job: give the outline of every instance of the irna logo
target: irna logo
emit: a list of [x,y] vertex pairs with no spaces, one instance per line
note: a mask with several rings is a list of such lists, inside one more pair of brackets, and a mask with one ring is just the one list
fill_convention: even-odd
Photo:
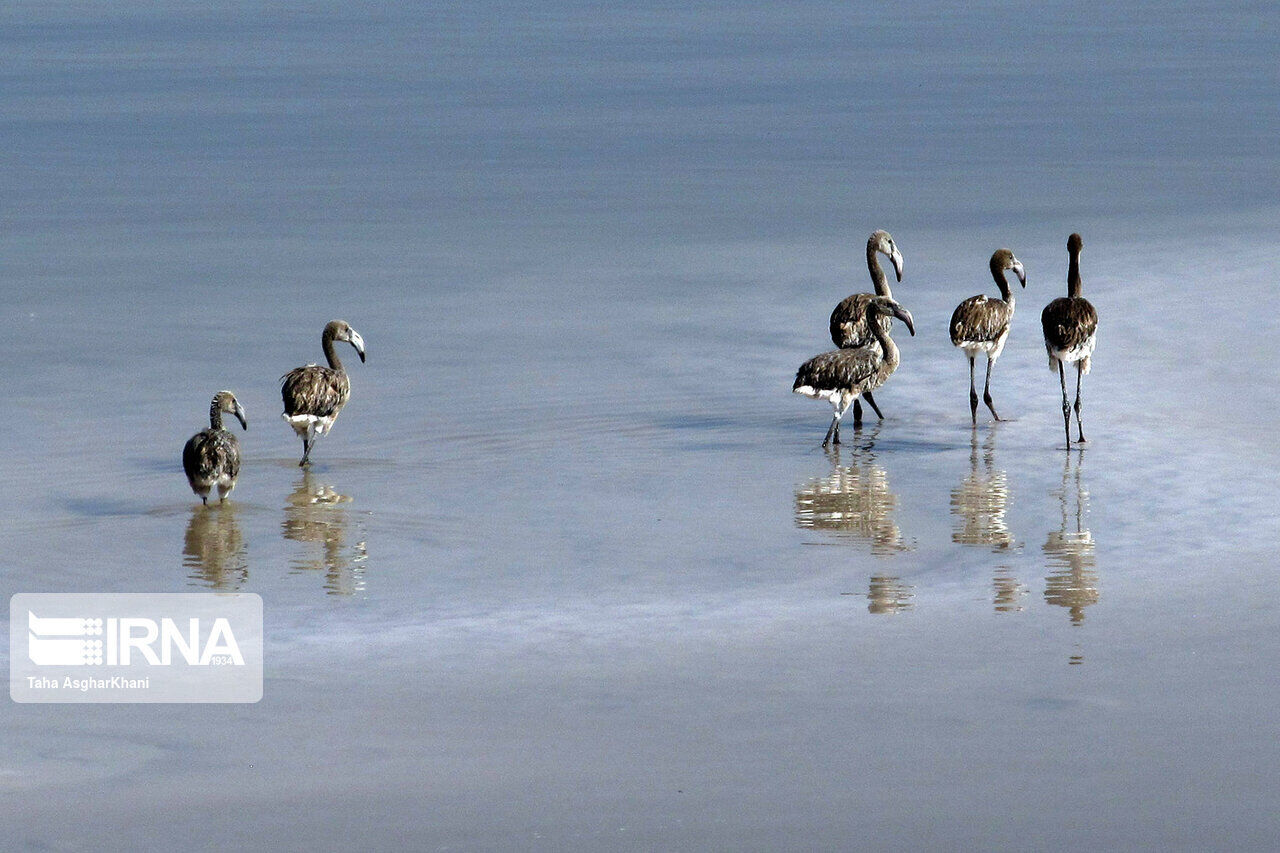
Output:
[[263,611],[261,598],[254,593],[17,593],[10,598],[9,640],[10,696],[16,702],[255,702],[261,700],[263,687]]
[[199,617],[187,618],[181,626],[174,618],[163,617],[158,620],[140,617],[40,617],[28,610],[29,645],[27,654],[32,662],[41,666],[79,666],[88,665],[129,666],[135,663],[144,663],[154,666],[168,666],[179,660],[193,666],[228,665],[244,666],[245,662],[228,619],[221,617],[202,623]]

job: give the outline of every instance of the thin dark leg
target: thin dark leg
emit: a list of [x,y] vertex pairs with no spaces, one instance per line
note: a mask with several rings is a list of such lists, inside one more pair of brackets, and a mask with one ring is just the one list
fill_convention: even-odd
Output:
[[989,388],[990,381],[993,364],[992,360],[988,357],[984,389],[983,400],[992,413],[995,420],[997,421],[1001,420],[998,414],[994,408],[992,399]]
[[299,467],[305,466],[308,462],[309,456],[313,441],[304,439],[304,454],[299,464]]
[[1074,405],[1076,416],[1078,431],[1078,442],[1083,444],[1086,440],[1083,434],[1082,425],[1080,417],[1081,409],[1080,389],[1083,372],[1083,367],[1082,362],[1077,362],[1077,380],[1076,393]]
[[833,444],[837,445],[841,444],[840,435],[840,422],[838,419],[835,425],[835,430],[833,440]]
[[884,416],[875,401],[871,393],[872,392],[865,392],[862,396],[868,403],[875,412],[879,420],[883,420]]
[[859,399],[856,397],[853,403],[854,421],[855,426],[860,426],[862,419],[862,407]]
[[970,393],[971,415],[973,423],[976,426],[976,414],[978,403],[978,396],[975,389],[974,378],[975,356],[969,356],[970,380]]
[[828,446],[838,422],[838,418],[833,416],[833,419],[824,438],[822,445],[824,448]]
[[1071,410],[1065,383],[1065,374],[1062,361],[1058,361],[1058,365],[1062,392],[1062,408],[1064,419],[1064,428],[1066,436],[1066,441],[1069,449],[1071,443],[1069,427]]
[[202,498],[202,504],[206,506],[207,506],[207,495],[201,496]]

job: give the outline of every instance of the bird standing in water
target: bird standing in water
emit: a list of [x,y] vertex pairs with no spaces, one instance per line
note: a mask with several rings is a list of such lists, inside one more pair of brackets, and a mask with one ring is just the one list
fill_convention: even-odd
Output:
[[[839,423],[846,410],[859,396],[880,387],[898,367],[900,360],[899,350],[879,321],[881,317],[895,317],[903,321],[914,336],[913,318],[907,310],[888,297],[873,297],[867,303],[865,311],[867,324],[874,338],[873,342],[863,347],[840,349],[817,355],[798,368],[792,392],[827,401],[833,406],[834,416],[823,443],[824,447],[833,441],[839,445]],[[861,424],[860,410],[855,407],[854,418],[855,428]]]
[[366,356],[363,338],[346,321],[334,320],[327,324],[322,333],[322,346],[329,367],[312,364],[296,368],[283,376],[281,389],[284,408],[283,417],[303,441],[304,453],[299,465],[306,465],[315,440],[329,431],[338,415],[350,397],[350,383],[346,372],[334,349],[334,341],[350,342],[363,364]]
[[1073,233],[1068,239],[1067,248],[1069,253],[1068,296],[1055,299],[1044,308],[1041,318],[1050,371],[1056,367],[1059,374],[1062,394],[1062,407],[1067,445],[1071,446],[1070,431],[1070,416],[1072,408],[1068,400],[1064,364],[1075,364],[1077,373],[1076,392],[1074,404],[1079,444],[1086,441],[1082,431],[1080,390],[1082,377],[1091,370],[1091,356],[1096,344],[1098,316],[1094,306],[1081,295],[1082,285],[1079,260],[1083,245],[1081,235]]
[[1025,289],[1026,275],[1022,264],[1008,248],[996,250],[989,263],[991,273],[1001,293],[1001,300],[990,299],[984,294],[973,296],[958,305],[952,315],[949,327],[951,342],[965,353],[969,363],[971,416],[975,426],[978,397],[974,385],[974,366],[977,352],[986,352],[987,360],[983,399],[996,421],[1001,420],[994,407],[989,386],[993,365],[1000,355],[1008,337],[1015,308],[1015,297],[1004,274],[1005,270],[1012,270]]
[[247,431],[247,419],[244,410],[231,391],[222,390],[213,397],[210,408],[210,427],[191,437],[184,447],[182,457],[184,470],[193,492],[199,496],[206,505],[212,490],[216,487],[220,501],[224,501],[235,487],[241,461],[238,441],[232,433],[222,427],[222,413],[233,414]]
[[[878,260],[878,254],[882,254],[889,258],[894,268],[897,281],[902,282],[903,258],[891,235],[883,230],[877,230],[868,237],[866,248],[866,260],[875,293],[857,293],[845,298],[833,310],[829,322],[829,329],[833,343],[840,348],[858,348],[874,343],[875,339],[866,318],[866,309],[870,300],[877,296],[892,298],[889,282]],[[863,395],[878,417],[883,420],[883,415],[869,391]],[[881,329],[889,335],[892,321],[887,315],[880,318]],[[860,400],[854,399],[855,423],[860,423],[862,414]]]

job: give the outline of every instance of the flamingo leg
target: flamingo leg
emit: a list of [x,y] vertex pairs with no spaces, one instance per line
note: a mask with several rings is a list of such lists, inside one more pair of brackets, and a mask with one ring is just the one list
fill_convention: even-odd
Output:
[[[843,416],[848,409],[851,401],[855,403],[858,398],[854,397],[850,400],[845,400],[843,407],[836,408],[832,426],[834,430],[834,435],[832,441],[834,445],[840,445],[840,423]],[[859,426],[856,417],[856,409],[855,411],[855,427]]]
[[970,355],[968,359],[969,363],[970,381],[970,401],[972,422],[976,427],[976,414],[978,403],[978,396],[975,389],[974,378],[975,360],[975,356]]
[[861,395],[867,402],[875,412],[879,420],[883,420],[884,416],[875,401],[871,393],[872,392],[866,392]]
[[[993,405],[992,397],[989,388],[991,375],[993,364],[993,360],[989,357],[987,363],[986,377],[984,385],[984,389],[983,400],[992,413],[995,420],[999,421],[1001,420]],[[976,411],[975,413],[975,421],[976,419]]]
[[1069,426],[1070,422],[1070,414],[1071,410],[1065,382],[1065,374],[1063,364],[1059,359],[1058,364],[1062,394],[1062,408],[1064,419],[1064,428],[1066,436],[1067,447],[1070,448],[1071,443]]
[[304,446],[304,453],[298,467],[302,467],[307,465],[309,460],[309,455],[318,437],[322,433],[318,431],[316,423],[314,422],[308,424],[305,435],[303,436]]
[[[1080,417],[1081,409],[1081,402],[1080,393],[1083,370],[1083,362],[1077,362],[1077,374],[1076,393],[1074,405],[1078,430],[1078,442],[1083,444],[1086,440],[1083,434],[1082,425]],[[1069,429],[1068,431],[1068,440],[1069,438]]]

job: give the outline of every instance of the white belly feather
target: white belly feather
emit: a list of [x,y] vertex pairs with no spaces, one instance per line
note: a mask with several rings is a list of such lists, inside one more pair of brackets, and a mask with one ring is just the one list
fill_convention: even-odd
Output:
[[1008,331],[993,341],[964,341],[955,346],[963,351],[968,358],[972,358],[981,353],[985,353],[992,361],[999,357],[1008,338]]
[[1091,356],[1096,344],[1096,334],[1088,337],[1081,345],[1067,349],[1049,348],[1051,370],[1054,366],[1053,362],[1057,361],[1066,364],[1081,363],[1082,373],[1089,373],[1091,366]]
[[282,418],[288,422],[300,437],[315,436],[323,435],[329,430],[336,419],[336,415],[330,416],[320,416],[305,414],[294,415],[282,414]]
[[831,404],[837,413],[842,414],[848,407],[857,395],[851,394],[842,389],[816,389],[806,384],[793,389],[793,393],[801,394],[810,398],[824,400]]

